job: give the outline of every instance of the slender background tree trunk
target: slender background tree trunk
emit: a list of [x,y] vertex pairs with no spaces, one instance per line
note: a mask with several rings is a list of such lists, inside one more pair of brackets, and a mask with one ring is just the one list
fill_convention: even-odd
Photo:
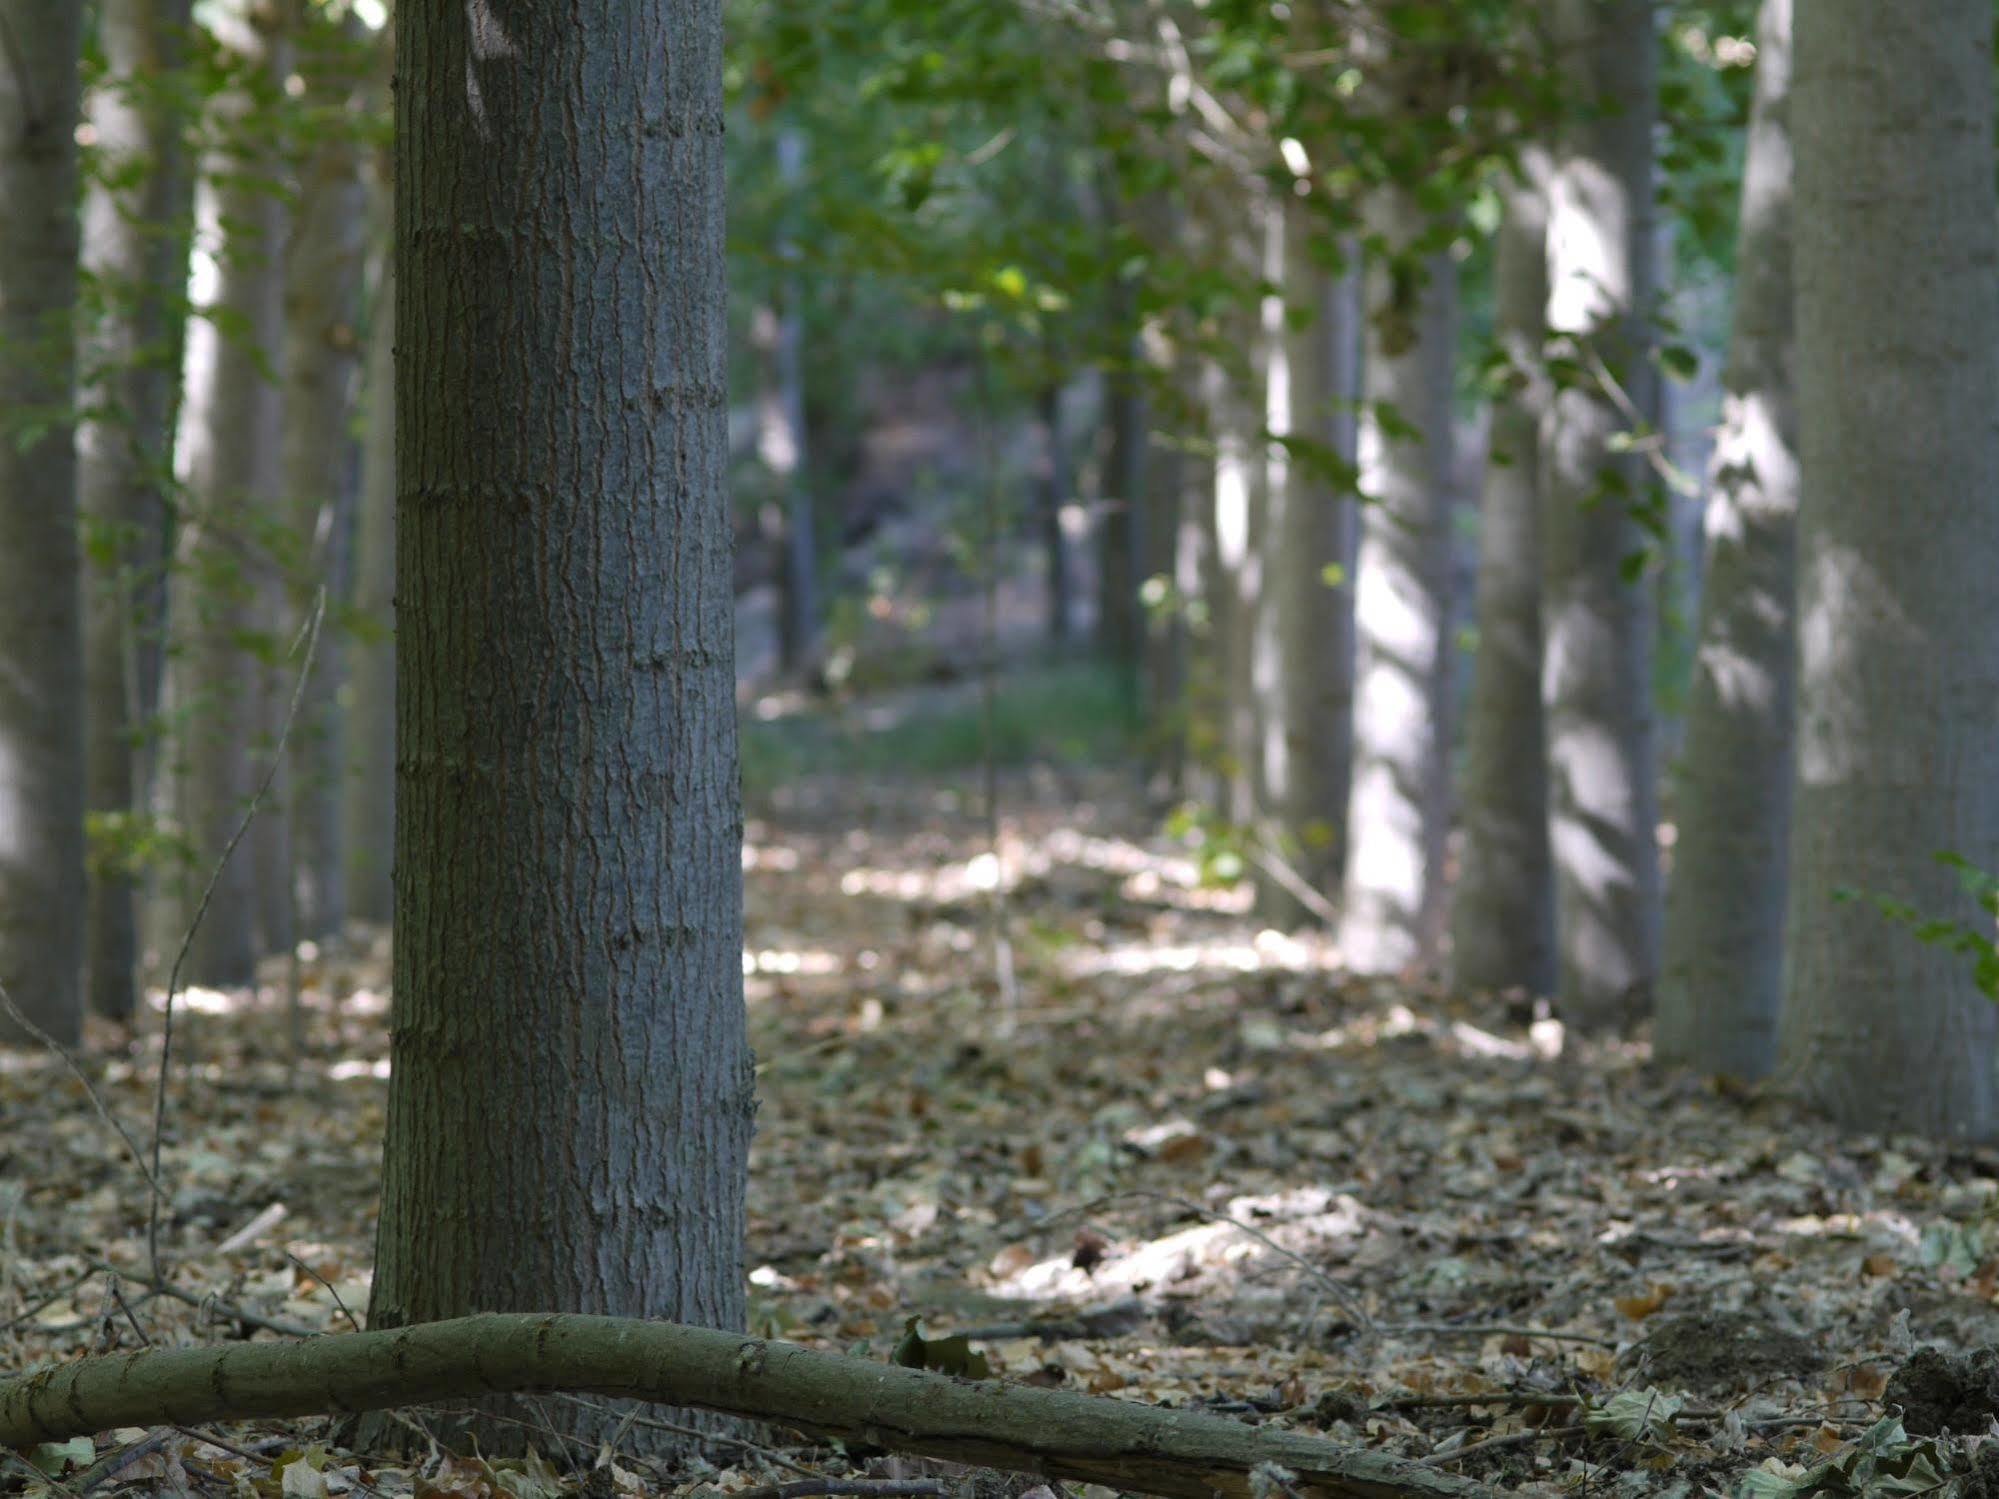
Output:
[[1546,747],[1541,690],[1542,665],[1539,431],[1550,395],[1542,358],[1548,285],[1546,253],[1548,162],[1545,153],[1530,147],[1521,154],[1521,178],[1508,185],[1495,251],[1494,306],[1495,333],[1511,365],[1508,388],[1492,401],[1491,454],[1483,482],[1476,608],[1478,645],[1469,706],[1461,793],[1463,845],[1452,916],[1452,974],[1459,987],[1552,992],[1555,984],[1553,883],[1549,848]]
[[190,22],[189,0],[105,0],[97,25],[106,74],[89,99],[88,118],[101,164],[85,196],[82,257],[100,309],[81,334],[83,392],[77,437],[78,493],[89,549],[84,618],[87,806],[90,813],[118,830],[93,850],[85,940],[89,1007],[101,1015],[124,1020],[136,1010],[140,949],[137,904],[141,877],[128,858],[133,823],[148,810],[150,751],[163,659],[172,431],[191,196],[185,144],[188,121],[159,96],[160,85],[180,77]]
[[[275,591],[272,558],[261,542],[280,492],[279,436],[282,404],[274,373],[281,359],[283,215],[279,200],[256,184],[256,176],[276,174],[268,118],[261,118],[247,82],[220,93],[211,105],[208,130],[215,143],[204,155],[196,201],[197,258],[191,291],[198,314],[189,324],[179,442],[185,501],[172,627],[184,646],[175,670],[175,706],[183,721],[177,751],[182,815],[196,860],[182,875],[177,925],[184,931],[206,882],[242,819],[252,788],[252,750],[265,747],[269,669],[243,648],[245,637],[275,622],[266,611]],[[261,909],[268,927],[273,897],[290,907],[285,889],[260,893],[261,880],[290,880],[288,860],[275,871],[256,830],[224,867],[190,950],[185,976],[190,982],[234,986],[254,979]],[[236,67],[268,69],[275,87],[283,79],[284,50],[265,13],[219,12],[211,22]],[[281,830],[283,818],[267,804],[265,818]]]
[[1664,1060],[1747,1079],[1760,1078],[1773,1064],[1780,997],[1794,726],[1795,527],[1800,494],[1793,363],[1792,154],[1788,123],[1792,0],[1763,0],[1757,35],[1756,86],[1745,158],[1733,333],[1725,383],[1724,419],[1713,466],[1701,612],[1676,805],[1677,836],[1668,891],[1655,1051]]
[[1660,887],[1657,841],[1657,763],[1652,680],[1654,591],[1627,569],[1649,544],[1635,509],[1648,476],[1634,457],[1617,453],[1613,439],[1654,417],[1655,383],[1646,350],[1656,288],[1652,136],[1656,105],[1656,36],[1650,0],[1553,0],[1575,111],[1553,179],[1549,228],[1549,327],[1585,365],[1583,380],[1556,392],[1543,446],[1546,480],[1544,638],[1552,848],[1556,872],[1559,989],[1566,1017],[1588,1027],[1634,1021],[1648,1010],[1657,967]]
[[1349,784],[1354,656],[1351,572],[1355,530],[1354,501],[1326,470],[1326,459],[1353,465],[1359,341],[1358,274],[1332,275],[1314,265],[1310,249],[1322,226],[1301,203],[1285,212],[1283,281],[1288,296],[1309,306],[1310,321],[1279,327],[1281,349],[1268,378],[1268,418],[1271,434],[1303,441],[1296,455],[1274,443],[1269,464],[1263,546],[1264,603],[1258,665],[1264,751],[1262,775],[1266,819],[1277,835],[1269,855],[1283,860],[1290,877],[1260,874],[1257,909],[1271,920],[1291,926],[1328,911],[1338,872]]
[[[1371,503],[1363,508],[1356,578],[1357,654],[1352,776],[1340,942],[1344,961],[1360,972],[1391,972],[1432,956],[1440,934],[1448,805],[1454,563],[1451,521],[1456,272],[1448,254],[1433,254],[1418,265],[1407,256],[1427,224],[1412,196],[1385,188],[1370,206],[1373,229],[1402,259],[1381,259],[1367,268],[1367,343],[1363,371],[1362,482]],[[1373,414],[1378,402],[1414,432],[1407,439],[1390,432]]]
[[349,780],[344,806],[348,909],[351,917],[379,923],[390,920],[395,766],[395,660],[393,602],[395,567],[395,463],[394,266],[392,250],[391,163],[385,150],[378,155],[370,181],[370,237],[379,254],[369,308],[364,381],[365,409],[353,605],[365,628],[350,650],[350,704],[347,735]]
[[[345,604],[350,587],[358,476],[352,422],[359,372],[367,203],[361,131],[368,98],[367,61],[357,20],[342,27],[314,20],[300,43],[300,74],[306,82],[304,101],[324,135],[303,167],[287,265],[282,464],[285,490],[301,545],[302,576],[295,581],[293,618],[302,618],[316,584],[325,586],[332,604]],[[299,937],[322,938],[340,933],[347,911],[343,808],[345,716],[341,709],[347,658],[345,632],[337,626],[323,631],[289,744]]]
[[[81,7],[62,0],[0,0],[0,29],[9,44],[0,73],[0,412],[0,728],[0,984],[24,1016],[58,1042],[74,1046],[81,1038],[84,868],[83,658],[75,455],[72,434],[76,363],[74,331],[79,230],[77,152]],[[0,1014],[0,1039],[21,1039],[15,1022]]]

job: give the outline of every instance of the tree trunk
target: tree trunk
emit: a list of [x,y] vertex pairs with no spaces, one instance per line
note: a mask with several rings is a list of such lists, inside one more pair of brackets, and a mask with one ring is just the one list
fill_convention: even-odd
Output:
[[[302,547],[303,568],[294,590],[294,619],[303,618],[315,583],[324,586],[332,603],[345,604],[350,585],[357,474],[351,424],[357,382],[367,194],[362,172],[361,117],[372,107],[358,20],[339,27],[321,19],[301,45],[300,72],[306,81],[305,105],[319,117],[322,136],[302,172],[287,266],[282,463],[285,489]],[[319,939],[340,933],[346,919],[346,862],[343,837],[345,632],[324,629],[288,745],[299,937]]]
[[[506,34],[486,11],[397,7],[398,493],[398,791],[393,1063],[371,1325],[390,1328],[484,1310],[553,1308],[741,1327],[745,1181],[756,1084],[745,1035],[725,352],[721,15],[718,0],[573,0],[512,8]],[[490,1406],[445,1426],[490,1450],[519,1451],[526,1436]],[[621,1413],[572,1409],[573,1434],[593,1444],[620,1427]]]
[[1059,375],[1051,373],[1039,393],[1038,402],[1044,445],[1038,512],[1047,579],[1047,624],[1050,641],[1060,644],[1068,640],[1073,622],[1072,583],[1068,543],[1064,528],[1064,512],[1070,500],[1070,466],[1062,403],[1063,385]]
[[1354,654],[1351,579],[1355,506],[1326,463],[1354,463],[1353,417],[1358,369],[1358,276],[1334,277],[1314,267],[1309,249],[1320,228],[1301,204],[1285,212],[1282,282],[1288,293],[1312,306],[1308,323],[1273,330],[1273,359],[1267,378],[1267,426],[1274,437],[1299,440],[1298,452],[1273,442],[1267,469],[1261,569],[1266,591],[1258,636],[1262,798],[1270,836],[1257,882],[1258,912],[1273,923],[1292,926],[1327,913],[1339,866],[1349,785]]
[[1554,990],[1554,890],[1549,846],[1546,749],[1541,690],[1542,659],[1539,430],[1550,399],[1543,354],[1547,288],[1547,157],[1531,147],[1522,152],[1521,177],[1508,186],[1495,251],[1494,330],[1510,365],[1507,388],[1491,403],[1490,454],[1483,485],[1476,609],[1478,643],[1466,730],[1466,754],[1460,794],[1463,844],[1452,918],[1453,984],[1466,989],[1521,988],[1540,996]]
[[1102,509],[1098,532],[1099,588],[1097,635],[1099,649],[1131,691],[1145,624],[1139,590],[1146,517],[1141,503],[1147,481],[1147,413],[1137,338],[1131,326],[1132,287],[1120,281],[1114,289],[1113,317],[1121,366],[1110,370],[1106,384],[1108,438],[1105,449]]
[[[1427,221],[1411,195],[1385,188],[1370,206],[1373,227],[1397,258],[1379,259],[1367,269],[1367,345],[1363,370],[1362,484],[1372,503],[1363,508],[1356,578],[1357,653],[1352,772],[1340,945],[1346,964],[1359,972],[1393,972],[1433,956],[1440,934],[1447,825],[1453,570],[1451,511],[1456,307],[1456,267],[1446,253],[1412,261],[1410,254]],[[1406,440],[1392,436],[1374,416],[1383,404],[1414,431]]]
[[1802,489],[1798,539],[1799,714],[1781,1056],[1806,1098],[1852,1128],[1977,1137],[1999,1134],[1998,1008],[1978,990],[1968,957],[1834,898],[1843,886],[1906,901],[1926,920],[1957,920],[1988,952],[1994,925],[1935,856],[1947,850],[1990,872],[1999,868],[1999,642],[1993,582],[1999,570],[1999,294],[1999,209],[1991,164],[1994,120],[1991,8],[1978,0],[1884,7],[1866,0],[1812,0],[1797,7],[1795,92],[1797,346]]
[[[67,0],[0,0],[0,25],[9,44],[0,74],[0,356],[0,409],[9,419],[0,437],[0,708],[0,985],[31,1024],[66,1046],[81,1040],[84,899],[83,655],[76,471],[71,422],[75,394],[79,63],[81,8]],[[0,1041],[25,1039],[13,1020],[0,1013]]]
[[[237,84],[212,100],[206,130],[215,143],[204,155],[196,199],[197,260],[190,293],[196,307],[209,311],[189,323],[179,446],[187,510],[180,536],[172,628],[184,644],[175,668],[176,706],[185,723],[177,750],[183,817],[196,862],[182,873],[179,919],[183,929],[191,922],[204,887],[238,829],[253,787],[251,749],[267,741],[270,667],[244,648],[244,641],[267,625],[275,584],[272,559],[261,540],[280,493],[281,390],[266,373],[279,367],[283,324],[283,215],[279,202],[257,181],[277,174],[269,121],[249,87]],[[215,986],[246,984],[255,977],[260,907],[268,926],[270,898],[259,882],[290,877],[259,862],[259,831],[253,827],[250,842],[222,865],[211,901],[190,947],[184,979]],[[265,16],[239,7],[214,16],[217,41],[237,54],[240,66],[284,76],[284,47]],[[267,801],[259,820],[282,826],[283,819]]]
[[391,170],[388,152],[379,152],[370,181],[369,231],[377,258],[368,319],[364,397],[365,407],[353,601],[354,611],[366,624],[350,649],[349,778],[344,808],[348,914],[362,920],[386,924],[392,915],[391,861],[394,827],[395,739],[395,654],[393,604],[395,569],[395,461],[394,277]]
[[1652,690],[1653,590],[1628,567],[1649,543],[1636,512],[1646,472],[1615,444],[1656,410],[1646,331],[1656,287],[1652,173],[1656,80],[1654,8],[1645,0],[1553,0],[1575,110],[1553,180],[1549,227],[1549,327],[1561,347],[1580,361],[1586,373],[1556,392],[1542,448],[1547,487],[1544,523],[1544,695],[1550,766],[1551,844],[1556,869],[1558,986],[1566,1018],[1585,1027],[1609,1027],[1635,1020],[1648,1009],[1657,966],[1660,880],[1656,840],[1657,776]]
[[85,942],[88,1002],[99,1015],[124,1020],[136,1011],[140,949],[137,904],[141,872],[132,859],[133,841],[146,815],[153,716],[157,710],[163,649],[172,428],[190,200],[185,144],[186,118],[151,90],[180,74],[190,18],[190,0],[105,0],[97,26],[105,73],[89,100],[88,117],[102,168],[85,195],[82,260],[102,310],[81,332],[83,401],[77,433],[77,490],[90,547],[83,622],[87,806],[105,833],[93,849]]
[[1257,815],[1257,759],[1256,710],[1252,674],[1252,648],[1259,604],[1260,562],[1256,542],[1262,504],[1263,470],[1261,394],[1255,372],[1231,369],[1217,362],[1208,367],[1209,424],[1215,447],[1212,494],[1213,588],[1209,611],[1216,639],[1217,700],[1220,713],[1217,761],[1219,809],[1230,822],[1247,828]]
[[1677,837],[1668,891],[1654,1052],[1663,1060],[1752,1080],[1768,1072],[1774,1059],[1780,994],[1794,725],[1796,521],[1800,492],[1793,377],[1792,154],[1788,123],[1792,0],[1763,0],[1757,35],[1756,85],[1745,157],[1734,316],[1724,414],[1713,467],[1703,599],[1676,804]]
[[[817,567],[801,349],[803,337],[803,282],[792,261],[797,249],[788,234],[779,236],[778,261],[782,268],[771,302],[757,309],[756,338],[759,359],[758,456],[779,489],[777,523],[771,528],[779,603],[779,659],[782,670],[795,674],[808,663],[817,633]],[[779,130],[775,148],[780,177],[793,193],[802,177],[806,137],[794,126]]]

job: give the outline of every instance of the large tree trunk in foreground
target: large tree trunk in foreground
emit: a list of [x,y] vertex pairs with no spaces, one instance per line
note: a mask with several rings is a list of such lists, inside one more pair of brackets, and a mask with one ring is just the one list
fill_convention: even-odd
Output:
[[[488,11],[406,5],[397,8],[398,741],[393,1058],[371,1323],[392,1328],[487,1310],[559,1308],[736,1328],[743,1319],[744,1194],[756,1088],[742,1009],[740,839],[726,423],[720,0],[571,0],[512,9],[505,37]],[[526,1435],[492,1410],[456,1426],[488,1450],[519,1451]],[[575,1410],[572,1434],[593,1443],[619,1427],[620,1414]]]
[[1546,747],[1541,686],[1542,665],[1539,428],[1547,408],[1548,384],[1543,362],[1546,299],[1547,157],[1531,147],[1522,152],[1521,179],[1507,185],[1494,263],[1494,332],[1510,362],[1509,387],[1492,400],[1491,450],[1483,484],[1476,608],[1478,643],[1469,708],[1461,792],[1463,846],[1452,914],[1452,979],[1465,989],[1521,988],[1538,995],[1551,993],[1555,985],[1553,877],[1549,852]]
[[1935,856],[1948,851],[1987,872],[1999,871],[1999,333],[1999,205],[1994,196],[1992,12],[1984,0],[1935,0],[1918,8],[1857,0],[1806,0],[1797,7],[1795,88],[1797,341],[1802,487],[1798,544],[1799,713],[1780,1065],[1807,1097],[1852,1128],[1987,1137],[1999,1132],[1998,1008],[1978,990],[1970,956],[1835,899],[1842,887],[1905,901],[1925,920],[1954,921],[1988,952],[1994,923]]
[[[1451,521],[1456,271],[1448,253],[1414,259],[1427,219],[1411,195],[1384,188],[1369,207],[1373,225],[1398,259],[1367,268],[1367,342],[1362,379],[1369,410],[1362,437],[1362,482],[1371,503],[1363,507],[1356,585],[1356,653],[1352,775],[1339,946],[1345,963],[1358,972],[1390,973],[1433,956],[1441,930],[1452,685],[1452,600],[1455,562]],[[1371,418],[1376,403],[1388,405],[1413,434],[1404,440]]]
[[[81,8],[71,0],[5,0],[0,5],[0,39],[7,43],[0,71],[0,436],[0,984],[28,1021],[67,1046],[81,1040],[84,898],[83,662],[75,457],[72,434],[76,357],[72,320],[76,301],[78,163],[76,149]],[[0,1014],[0,1041],[22,1038],[18,1027]]]
[[1653,188],[1656,34],[1651,0],[1553,0],[1569,85],[1580,102],[1554,175],[1549,226],[1549,329],[1587,369],[1582,381],[1557,391],[1545,437],[1544,687],[1550,770],[1551,844],[1556,874],[1559,991],[1565,1018],[1581,1026],[1615,1028],[1648,1012],[1657,968],[1660,892],[1657,840],[1657,771],[1652,679],[1653,589],[1627,567],[1648,543],[1636,508],[1648,472],[1616,442],[1654,414],[1653,373],[1645,352],[1656,284]]
[[130,859],[132,822],[143,819],[151,754],[144,746],[157,705],[163,649],[172,426],[190,201],[183,114],[157,92],[161,80],[179,77],[190,18],[189,0],[114,0],[102,8],[97,30],[106,73],[90,97],[89,118],[104,169],[85,198],[83,264],[97,288],[100,312],[81,333],[83,395],[77,436],[79,501],[92,547],[84,616],[88,812],[106,822],[108,835],[94,851],[86,926],[86,971],[91,1010],[121,1020],[135,1011],[140,947],[136,905],[140,875]]
[[1793,367],[1792,188],[1788,104],[1792,0],[1764,0],[1757,41],[1756,84],[1744,172],[1733,334],[1707,527],[1708,553],[1677,803],[1677,838],[1668,893],[1654,1051],[1661,1059],[1713,1073],[1760,1079],[1773,1064],[1780,996],[1794,723],[1795,527],[1800,494]]
[[1269,1464],[1285,1470],[1284,1484],[1331,1499],[1479,1499],[1483,1486],[1411,1460],[1217,1417],[996,1381],[970,1381],[693,1327],[587,1316],[481,1316],[392,1332],[370,1332],[308,1341],[149,1351],[72,1362],[0,1385],[0,1441],[18,1448],[124,1426],[369,1410],[505,1391],[562,1389],[675,1404],[772,1421],[816,1435],[1132,1491],[1194,1499],[1252,1494],[1251,1471]]

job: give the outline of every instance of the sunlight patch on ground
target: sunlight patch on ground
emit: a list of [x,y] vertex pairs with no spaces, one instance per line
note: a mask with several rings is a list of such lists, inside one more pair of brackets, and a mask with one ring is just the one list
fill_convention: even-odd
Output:
[[[1088,1270],[1076,1267],[1073,1253],[1040,1259],[1007,1273],[992,1269],[986,1292],[999,1298],[1087,1303],[1186,1286],[1197,1277],[1213,1276],[1237,1281],[1252,1271],[1286,1266],[1285,1257],[1236,1224],[1248,1224],[1283,1250],[1319,1262],[1334,1241],[1355,1242],[1369,1232],[1370,1214],[1353,1196],[1317,1188],[1302,1188],[1264,1195],[1233,1197],[1217,1212],[1231,1221],[1205,1221],[1150,1239],[1113,1240],[1105,1248],[1104,1257]],[[1015,1257],[1003,1254],[994,1264],[1007,1264]]]
[[1131,976],[1165,972],[1184,973],[1213,970],[1247,973],[1278,971],[1297,973],[1333,971],[1337,967],[1331,947],[1318,939],[1293,937],[1267,930],[1247,940],[1239,936],[1221,937],[1210,941],[1164,944],[1140,938],[1074,954],[1064,962],[1065,971],[1074,978],[1115,974]]

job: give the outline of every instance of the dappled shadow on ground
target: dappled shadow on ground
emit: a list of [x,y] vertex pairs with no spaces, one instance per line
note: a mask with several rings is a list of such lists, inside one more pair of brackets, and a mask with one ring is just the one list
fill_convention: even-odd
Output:
[[[1986,1245],[1999,1158],[1910,1140],[1840,1139],[1776,1101],[1651,1077],[1642,1046],[1582,1043],[1524,1002],[1343,977],[1325,941],[1258,932],[1232,894],[1200,889],[1195,862],[1155,837],[1121,775],[1010,773],[996,850],[975,793],[950,781],[801,787],[786,814],[748,827],[746,984],[763,1088],[748,1240],[756,1330],[882,1358],[912,1315],[933,1335],[970,1330],[1003,1376],[1308,1425],[1346,1439],[1444,1459],[1506,1484],[1567,1484],[1599,1464],[1713,1486],[1769,1457],[1806,1462],[1871,1421],[1909,1338],[1963,1347],[1994,1336],[1999,1259]],[[281,1324],[338,1330],[365,1305],[384,1088],[386,945],[377,935],[299,965],[306,1051],[290,1064],[281,963],[259,996],[199,996],[180,1016],[166,1158],[167,1242],[176,1283]],[[254,1328],[128,1291],[129,1320],[93,1264],[140,1268],[147,1193],[131,1156],[57,1068],[17,1061],[1,1073],[9,1270],[0,1298],[14,1365],[154,1337],[225,1338]],[[142,1137],[157,1049],[157,1017],[134,1044],[98,1032],[100,1101]],[[1638,1393],[1646,1409],[1589,1429],[1575,1402]],[[1651,1420],[1687,1396],[1677,1424]]]

